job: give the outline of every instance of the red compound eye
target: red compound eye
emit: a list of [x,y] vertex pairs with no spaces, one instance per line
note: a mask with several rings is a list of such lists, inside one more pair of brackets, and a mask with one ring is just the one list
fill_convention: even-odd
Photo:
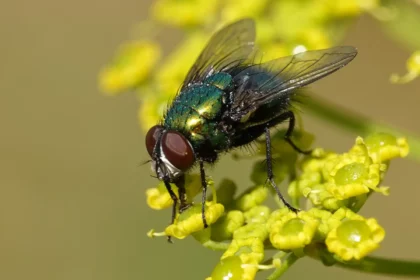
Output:
[[163,134],[161,144],[163,153],[166,158],[172,165],[181,170],[185,171],[193,165],[195,158],[193,150],[189,142],[181,133],[174,131],[168,131]]
[[150,156],[152,157],[155,146],[159,136],[164,127],[157,125],[149,129],[149,130],[146,135],[145,142],[147,150]]

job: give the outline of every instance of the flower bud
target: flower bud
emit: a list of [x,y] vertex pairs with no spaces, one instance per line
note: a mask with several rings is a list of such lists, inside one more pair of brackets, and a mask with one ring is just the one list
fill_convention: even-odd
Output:
[[383,240],[385,233],[384,229],[379,225],[375,219],[366,219],[361,216],[354,213],[348,209],[340,209],[332,216],[330,224],[333,228],[328,234],[325,242],[329,251],[335,254],[341,259],[345,261],[355,260],[359,260],[367,255],[371,252],[379,247],[379,243]]
[[[189,235],[196,232],[200,231],[204,229],[204,224],[202,219],[201,210],[201,204],[196,204],[187,209],[180,214],[177,219],[176,223],[168,226],[165,230],[166,235],[175,237],[179,239],[183,239]],[[215,203],[211,201],[206,203],[205,208],[205,213],[207,224],[210,225],[214,224],[220,217],[224,213],[224,208],[222,204]]]

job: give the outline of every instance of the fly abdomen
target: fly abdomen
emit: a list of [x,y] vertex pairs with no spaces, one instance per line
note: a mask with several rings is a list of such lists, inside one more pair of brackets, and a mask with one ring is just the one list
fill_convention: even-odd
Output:
[[[251,125],[256,122],[260,123],[270,118],[255,116],[260,114],[262,110],[264,115],[268,114],[272,115],[280,112],[282,108],[287,108],[290,100],[289,94],[278,94],[275,90],[275,86],[282,82],[281,78],[258,65],[244,67],[243,69],[235,70],[233,74],[233,80],[235,85],[232,97],[230,112],[230,117],[233,121],[249,125]],[[272,97],[276,94],[276,98],[267,99],[268,95]],[[268,108],[275,109],[267,111]],[[280,108],[274,108],[280,106]]]

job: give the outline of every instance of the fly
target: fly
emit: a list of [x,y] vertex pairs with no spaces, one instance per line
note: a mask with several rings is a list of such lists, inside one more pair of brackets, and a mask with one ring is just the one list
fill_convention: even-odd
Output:
[[[357,50],[350,46],[342,46],[326,49],[309,51],[261,63],[255,60],[255,22],[251,19],[243,19],[226,26],[214,34],[188,73],[178,93],[168,108],[163,119],[149,130],[146,136],[146,148],[152,160],[152,168],[159,179],[163,181],[173,201],[172,224],[175,218],[177,203],[181,212],[188,207],[185,192],[185,175],[194,165],[198,164],[201,176],[202,192],[202,218],[205,228],[207,224],[204,210],[207,188],[204,163],[214,164],[219,154],[248,144],[264,135],[266,144],[266,160],[268,181],[286,207],[293,211],[298,211],[286,201],[273,179],[270,128],[289,120],[288,128],[285,134],[285,139],[297,152],[305,154],[309,152],[301,150],[291,139],[295,125],[295,114],[290,110],[298,95],[297,89],[314,82],[338,70],[350,62],[357,55]],[[178,187],[179,199],[173,192],[170,183],[174,183]]]

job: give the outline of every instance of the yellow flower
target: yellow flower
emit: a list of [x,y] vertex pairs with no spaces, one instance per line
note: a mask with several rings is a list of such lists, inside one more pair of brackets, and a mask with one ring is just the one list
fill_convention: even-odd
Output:
[[213,240],[217,241],[221,241],[226,240],[231,238],[234,232],[244,224],[245,220],[244,215],[241,211],[237,210],[233,210],[228,212],[217,221],[212,227],[211,232],[211,236]]
[[260,240],[264,240],[268,237],[268,232],[264,224],[256,223],[252,223],[241,227],[236,230],[233,234],[233,238],[234,240],[251,238],[259,238]]
[[263,185],[259,185],[250,189],[242,195],[236,201],[236,206],[239,210],[246,211],[250,209],[263,203],[267,197],[268,195],[268,188]]
[[318,219],[319,223],[317,230],[315,234],[314,239],[318,241],[324,241],[326,237],[331,228],[330,227],[329,221],[332,216],[332,214],[328,211],[315,208],[311,208],[311,209],[307,211],[311,216],[317,219]]
[[267,4],[267,0],[261,0],[257,1],[251,0],[225,0],[221,9],[221,14],[222,20],[226,22],[230,22],[236,20],[247,17],[252,17],[254,18],[260,15],[265,9]]
[[343,1],[331,0],[320,0],[319,3],[324,7],[327,17],[343,18],[348,17],[354,17],[359,15],[365,11],[372,11],[380,6],[380,0],[347,0]]
[[311,242],[315,234],[320,221],[310,213],[302,211],[298,212],[297,214],[286,209],[281,209],[273,212],[267,224],[270,240],[273,246],[278,249],[283,250],[295,249],[302,248]]
[[[312,190],[315,186],[320,184],[323,182],[323,178],[321,172],[323,165],[324,167],[325,158],[317,157],[309,158],[302,162],[302,174],[295,180],[289,185],[288,192],[289,196],[293,198],[300,198],[303,194],[303,196],[307,197],[311,194]],[[320,200],[319,203],[313,201],[316,206],[322,202]],[[318,198],[319,191],[314,192]]]
[[309,158],[304,161],[302,165],[302,169],[303,173],[294,181],[289,185],[289,194],[291,197],[298,198],[301,196],[308,198],[313,205],[317,207],[322,207],[329,210],[335,210],[346,204],[344,202],[339,200],[326,188],[325,181],[330,177],[328,172],[324,173],[324,169],[328,166],[327,162],[335,161],[339,156],[338,154],[326,153],[321,150],[315,150],[314,152],[317,156],[313,158]]
[[[173,205],[173,201],[168,192],[163,182],[160,182],[156,188],[151,188],[146,190],[147,203],[151,209],[159,210],[164,209]],[[202,188],[201,187],[201,178],[199,174],[187,174],[185,183],[186,189],[187,203],[191,203],[194,198],[197,194],[201,192]],[[172,186],[172,189],[178,197],[178,189],[174,186]]]
[[333,181],[326,183],[327,190],[334,195],[337,199],[341,200],[356,196],[363,194],[368,193],[370,189],[380,192],[387,195],[389,193],[388,188],[384,187],[379,188],[377,187],[380,182],[381,176],[381,172],[386,170],[381,170],[381,166],[377,164],[368,165],[361,163],[354,162],[343,166],[336,170],[331,174],[333,177]]
[[415,51],[410,57],[407,62],[407,67],[408,69],[417,73],[420,74],[420,51]]
[[420,50],[419,50],[415,52],[414,52],[407,61],[406,66],[408,71],[405,75],[401,76],[397,74],[395,74],[391,75],[391,82],[394,83],[407,83],[413,80],[419,76],[420,74]]
[[99,83],[102,91],[110,95],[114,95],[134,88],[147,79],[160,57],[160,46],[156,43],[152,41],[132,41],[134,42],[129,42],[121,46],[116,55],[113,63],[102,70],[99,76]]
[[218,8],[218,0],[211,1],[205,0],[158,0],[154,2],[152,9],[152,15],[157,20],[167,24],[179,27],[184,27],[207,24],[207,23],[212,22]]
[[326,153],[322,151],[314,151],[313,155],[317,154],[317,158],[309,158],[302,163],[302,175],[291,183],[289,189],[289,195],[294,198],[298,198],[303,196],[309,199],[315,207],[321,207],[333,211],[344,206],[357,210],[363,205],[366,200],[366,194],[372,191],[379,192],[385,195],[389,195],[389,187],[379,186],[388,167],[388,160],[400,156],[406,156],[408,152],[408,146],[405,139],[399,139],[387,134],[379,133],[367,137],[365,142],[360,136],[356,140],[356,144],[352,147],[348,153],[340,154]]
[[246,280],[254,280],[256,274],[258,270],[257,264],[259,264],[264,258],[264,246],[263,241],[258,238],[248,238],[246,239],[234,239],[231,243],[229,247],[222,256],[221,260],[234,256],[238,256],[243,264],[247,264],[247,266],[242,266],[243,270],[243,274],[241,279]]
[[360,7],[362,9],[366,11],[374,10],[375,9],[381,6],[381,0],[357,0],[358,4]]
[[268,219],[271,211],[270,208],[264,205],[259,205],[261,206],[256,206],[245,212],[244,211],[244,216],[247,224],[254,223],[265,223]]
[[368,147],[363,142],[362,138],[358,137],[356,143],[348,153],[345,153],[332,160],[326,161],[325,166],[323,171],[327,182],[326,185],[326,189],[333,194],[335,198],[341,200],[367,193],[371,190],[387,195],[390,190],[386,187],[378,187],[387,168],[385,164],[374,162],[371,157],[368,151]]
[[397,157],[406,157],[409,151],[409,147],[406,138],[397,138],[390,134],[384,133],[376,133],[369,135],[363,142],[363,139],[359,138],[355,141],[365,144],[368,150],[369,155],[375,163],[380,163],[385,162]]
[[378,247],[380,242],[384,239],[385,233],[384,229],[378,224],[376,220],[372,218],[368,219],[363,218],[363,217],[352,212],[348,209],[339,209],[333,216],[331,220],[340,221],[340,223],[329,232],[325,241],[327,246],[328,250],[336,255],[344,261],[356,260],[360,260]]
[[301,33],[303,30],[316,27],[321,26],[327,17],[327,12],[324,5],[318,1],[301,1],[287,0],[285,1],[276,1],[272,2],[269,13],[272,17],[273,23],[271,28],[277,29],[276,30],[277,37],[287,42],[292,42],[296,40],[296,35]]
[[321,184],[323,185],[316,185],[311,189],[309,193],[304,195],[316,206],[321,207],[329,211],[334,211],[342,207],[350,206],[349,205],[350,200],[341,200],[336,198],[332,193],[328,191],[325,184]]
[[243,278],[244,270],[242,267],[242,262],[239,256],[231,256],[223,259],[217,264],[213,271],[210,277],[205,280],[241,280],[245,278]]
[[146,191],[147,203],[149,207],[153,209],[158,210],[164,209],[170,207],[173,203],[173,201],[165,187],[163,183],[164,182],[160,183],[159,183],[158,187],[154,188],[147,189]]
[[[195,233],[204,229],[204,226],[201,213],[201,204],[196,204],[181,213],[176,220],[175,224],[169,225],[165,230],[165,234],[168,236],[172,236],[179,239],[183,239],[189,235]],[[212,225],[220,218],[224,211],[224,205],[220,204],[211,201],[205,203],[205,214],[206,220],[208,225]]]
[[362,11],[358,0],[347,0],[343,1],[331,0],[322,0],[324,1],[320,1],[325,5],[325,8],[327,12],[330,16],[339,17],[346,17],[355,16],[359,15]]

